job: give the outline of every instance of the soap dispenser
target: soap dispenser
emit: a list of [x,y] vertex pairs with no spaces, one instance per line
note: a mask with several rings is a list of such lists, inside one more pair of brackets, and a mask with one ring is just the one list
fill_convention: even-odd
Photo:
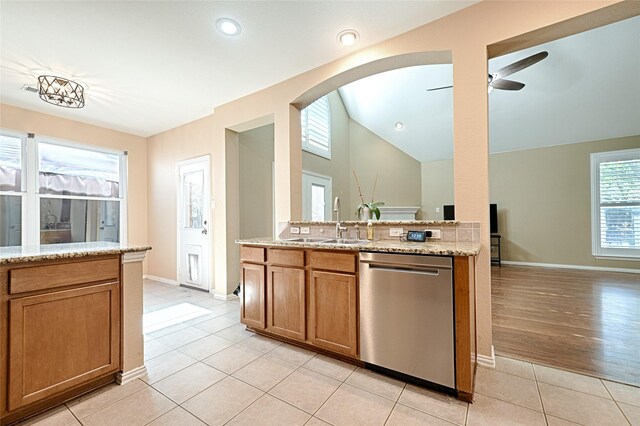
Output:
[[367,225],[367,238],[368,240],[372,240],[374,239],[374,235],[373,224],[371,220],[368,220]]

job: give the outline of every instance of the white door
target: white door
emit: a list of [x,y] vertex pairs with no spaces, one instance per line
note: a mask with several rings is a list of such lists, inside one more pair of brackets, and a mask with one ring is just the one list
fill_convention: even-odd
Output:
[[178,272],[178,278],[179,284],[206,290],[210,290],[210,237],[209,233],[210,225],[210,180],[209,157],[205,156],[185,161],[179,163],[178,220],[178,245],[179,249]]
[[324,221],[330,221],[332,217],[331,208],[331,178],[326,176],[318,175],[304,170],[302,174],[303,180],[303,220]]

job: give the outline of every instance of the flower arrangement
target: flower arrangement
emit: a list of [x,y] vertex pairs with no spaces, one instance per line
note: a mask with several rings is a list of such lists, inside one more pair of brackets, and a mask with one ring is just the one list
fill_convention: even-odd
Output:
[[356,174],[355,170],[352,170],[354,175],[357,187],[361,201],[361,204],[357,207],[356,211],[356,215],[358,218],[362,218],[362,214],[368,209],[374,214],[377,220],[381,219],[380,218],[380,212],[379,207],[384,205],[384,202],[374,202],[376,186],[377,186],[378,174],[376,174],[376,179],[375,179],[371,202],[365,202],[359,182],[358,178]]

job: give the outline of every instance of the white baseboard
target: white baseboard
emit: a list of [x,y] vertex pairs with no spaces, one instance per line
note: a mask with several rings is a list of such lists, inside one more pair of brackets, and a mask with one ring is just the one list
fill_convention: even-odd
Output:
[[124,385],[134,380],[144,376],[148,373],[145,365],[126,372],[118,372],[116,378],[116,383],[119,385]]
[[591,270],[611,272],[619,272],[640,274],[640,269],[621,268],[605,267],[592,266],[574,265],[559,264],[537,263],[528,262],[512,261],[502,260],[501,263],[506,265],[538,267],[547,268],[572,269],[583,270]]
[[173,280],[161,277],[150,275],[144,275],[143,278],[152,280],[167,284],[178,286],[178,282],[175,280]]
[[491,368],[495,368],[495,354],[494,347],[492,344],[491,349],[491,355],[489,356],[478,354],[477,357],[477,361],[478,365],[485,367]]
[[213,290],[209,292],[213,295],[214,299],[225,301],[228,301],[238,299],[238,298],[239,297],[232,293],[233,294],[224,295],[216,293]]

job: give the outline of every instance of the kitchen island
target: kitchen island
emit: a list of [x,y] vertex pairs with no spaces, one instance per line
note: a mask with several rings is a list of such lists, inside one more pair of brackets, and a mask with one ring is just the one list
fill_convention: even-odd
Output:
[[0,332],[0,424],[5,425],[49,408],[109,382],[125,383],[144,374],[142,323],[142,262],[149,247],[125,245],[116,243],[96,242],[0,248],[0,314],[2,318]]
[[[437,222],[383,223],[377,226],[377,240],[331,238],[335,223],[290,223],[277,239],[263,238],[240,240],[241,282],[241,321],[254,332],[278,339],[359,365],[376,369],[362,356],[363,338],[368,343],[375,331],[362,322],[364,310],[371,312],[370,306],[360,305],[374,300],[362,293],[362,253],[402,254],[410,261],[414,256],[448,258],[451,272],[449,288],[452,306],[450,318],[442,318],[442,324],[425,324],[418,321],[408,326],[418,339],[432,334],[425,333],[425,327],[439,328],[450,324],[452,333],[450,365],[453,377],[450,383],[444,386],[436,381],[418,379],[414,382],[455,394],[460,400],[473,401],[476,362],[475,289],[475,262],[481,246],[473,237],[476,233],[475,223]],[[412,229],[442,227],[454,231],[455,238],[446,241],[406,242],[396,238],[386,238],[390,231],[386,228],[394,225]],[[310,225],[309,235],[298,235],[298,225]],[[412,354],[416,359],[429,357],[428,350]],[[385,369],[384,365],[378,370],[391,375],[398,373],[397,369]],[[456,235],[468,236],[469,241],[459,240]],[[407,269],[400,267],[396,272],[403,275]],[[411,380],[400,372],[398,377]],[[398,358],[408,356],[398,353]],[[464,231],[455,232],[458,227]]]

